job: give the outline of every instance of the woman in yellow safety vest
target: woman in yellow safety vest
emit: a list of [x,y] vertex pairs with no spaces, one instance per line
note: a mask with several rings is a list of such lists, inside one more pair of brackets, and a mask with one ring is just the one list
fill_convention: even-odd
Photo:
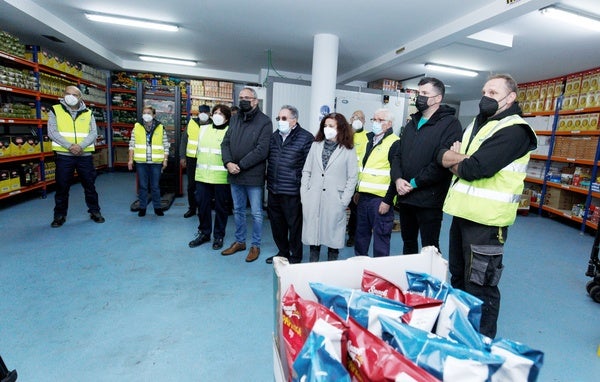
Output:
[[[209,241],[212,233],[214,238],[212,248],[216,250],[222,248],[231,202],[231,195],[230,186],[227,179],[227,170],[223,163],[221,152],[221,144],[228,129],[231,116],[231,111],[229,107],[219,103],[213,107],[211,115],[212,124],[201,125],[198,133],[196,159],[195,179],[196,183],[195,192],[199,223],[197,235],[193,240],[189,242],[189,247],[193,248]],[[214,230],[213,232],[211,209],[213,199],[215,213]]]
[[159,182],[162,170],[166,168],[168,162],[169,142],[162,124],[155,118],[156,110],[151,106],[145,106],[142,113],[142,120],[135,123],[131,136],[129,147],[129,154],[128,169],[133,171],[133,164],[135,160],[138,179],[138,195],[139,207],[138,216],[143,217],[146,213],[146,209],[148,202],[148,187],[150,191],[156,216],[163,216],[164,214],[161,205],[161,198]]

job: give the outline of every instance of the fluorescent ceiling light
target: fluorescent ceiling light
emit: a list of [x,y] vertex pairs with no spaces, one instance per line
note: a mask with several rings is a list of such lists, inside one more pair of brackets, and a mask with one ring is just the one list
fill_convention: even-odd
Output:
[[178,65],[193,66],[194,66],[198,63],[196,61],[171,58],[158,57],[150,56],[139,56],[140,60],[145,61],[162,63]]
[[559,8],[552,6],[540,9],[540,14],[547,16],[560,20],[565,21],[596,31],[600,31],[600,19],[599,19],[591,15],[584,14],[582,11],[568,10],[563,8]]
[[470,77],[474,77],[478,75],[478,72],[471,70],[460,68],[443,65],[428,63],[426,63],[425,66],[426,69],[437,71],[454,74]]
[[176,25],[167,24],[158,22],[135,19],[115,16],[95,14],[85,13],[86,18],[93,21],[122,25],[127,26],[131,26],[140,28],[144,28],[156,30],[168,31],[173,32],[178,31],[179,27]]

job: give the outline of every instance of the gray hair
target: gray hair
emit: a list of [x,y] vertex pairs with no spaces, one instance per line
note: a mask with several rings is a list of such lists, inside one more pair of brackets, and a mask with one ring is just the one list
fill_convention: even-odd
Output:
[[290,111],[292,118],[297,120],[298,118],[299,113],[297,108],[291,105],[284,105],[282,106],[281,106],[280,110],[286,109]]
[[252,92],[253,96],[253,97],[257,99],[258,97],[257,93],[256,92],[253,88],[247,87],[246,87],[241,90],[246,90]]
[[374,114],[383,113],[385,116],[385,120],[389,121],[392,124],[392,126],[395,119],[395,117],[391,110],[387,108],[380,108],[376,110]]
[[518,85],[511,75],[507,74],[493,74],[495,75],[490,75],[487,79],[486,83],[487,82],[494,79],[503,79],[505,82],[506,87],[508,88],[510,92],[514,92],[517,93],[518,91]]

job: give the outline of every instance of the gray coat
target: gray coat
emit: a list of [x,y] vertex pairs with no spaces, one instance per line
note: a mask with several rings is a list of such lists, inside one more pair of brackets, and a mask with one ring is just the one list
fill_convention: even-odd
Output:
[[327,168],[323,169],[322,157],[324,142],[313,142],[302,172],[301,185],[300,189],[303,214],[302,241],[305,245],[322,245],[332,248],[343,248],[345,240],[346,220],[346,209],[355,191],[358,171],[355,148],[349,150],[341,146],[337,147],[329,159]]

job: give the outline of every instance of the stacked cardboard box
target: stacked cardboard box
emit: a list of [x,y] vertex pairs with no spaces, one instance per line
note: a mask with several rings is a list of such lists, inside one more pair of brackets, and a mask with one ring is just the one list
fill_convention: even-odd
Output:
[[559,188],[549,187],[546,191],[544,202],[544,206],[545,205],[549,207],[561,210],[572,210],[573,204],[585,203],[585,195],[578,194],[565,190]]
[[553,154],[553,156],[569,158],[574,158],[586,160],[594,160],[597,146],[598,144],[598,137],[588,136],[576,137],[556,136]]
[[520,84],[517,94],[517,99],[524,113],[550,112],[555,110],[557,98],[562,94],[564,77],[554,79],[530,83]]
[[388,91],[396,91],[401,90],[402,86],[402,82],[397,80],[389,79],[381,79],[373,81],[367,83],[368,88],[385,90]]

